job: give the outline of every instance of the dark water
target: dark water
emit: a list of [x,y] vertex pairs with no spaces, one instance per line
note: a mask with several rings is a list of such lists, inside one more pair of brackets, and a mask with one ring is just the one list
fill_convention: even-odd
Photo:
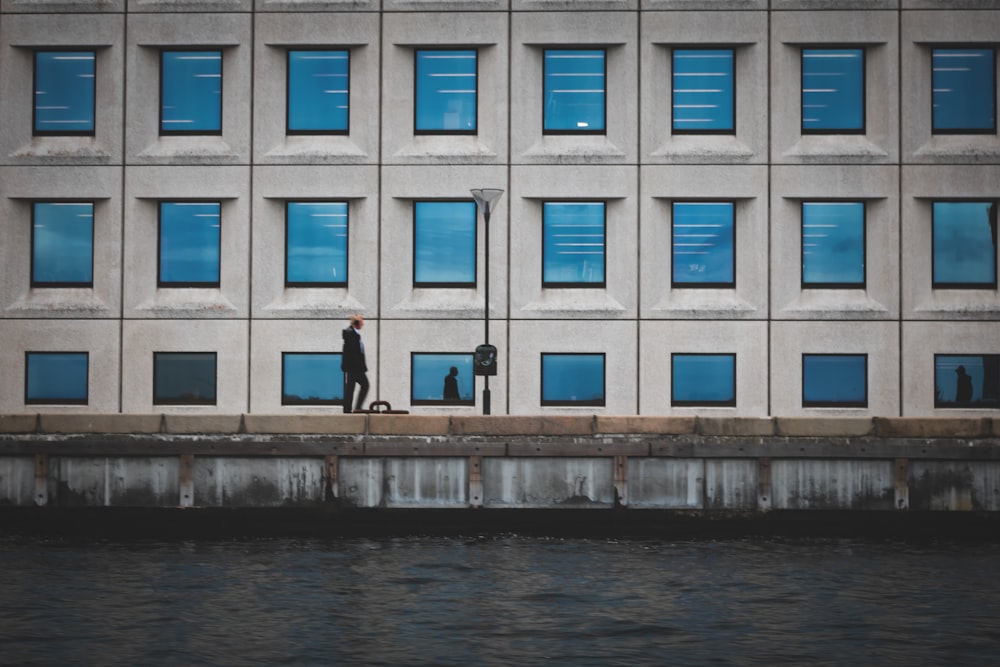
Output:
[[910,544],[903,542],[843,539],[621,540],[549,539],[508,535],[478,538],[274,539],[219,541],[73,541],[34,537],[0,537],[0,663],[14,665],[1000,665],[1000,545],[993,543]]

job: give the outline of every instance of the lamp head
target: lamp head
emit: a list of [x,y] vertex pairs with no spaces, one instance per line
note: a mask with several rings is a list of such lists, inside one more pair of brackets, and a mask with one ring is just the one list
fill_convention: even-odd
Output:
[[495,209],[497,203],[504,192],[502,189],[473,189],[470,191],[473,196],[477,206],[484,216],[488,218]]

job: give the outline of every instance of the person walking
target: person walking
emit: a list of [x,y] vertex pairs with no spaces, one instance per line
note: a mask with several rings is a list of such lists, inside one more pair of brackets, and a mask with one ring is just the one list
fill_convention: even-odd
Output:
[[341,368],[344,374],[343,411],[351,414],[355,385],[358,385],[359,389],[354,411],[359,411],[363,409],[363,405],[369,389],[369,382],[366,374],[367,369],[364,346],[360,332],[364,325],[364,318],[358,314],[350,315],[350,325],[342,331],[343,343],[343,348]]

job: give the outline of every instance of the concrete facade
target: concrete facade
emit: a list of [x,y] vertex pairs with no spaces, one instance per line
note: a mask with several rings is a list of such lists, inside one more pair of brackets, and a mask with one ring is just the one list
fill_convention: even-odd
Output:
[[[996,416],[997,410],[935,407],[934,354],[1000,355],[1000,291],[994,289],[935,289],[932,285],[932,203],[936,200],[999,200],[1000,134],[932,134],[931,49],[937,45],[999,48],[1000,2],[907,0],[590,0],[343,1],[241,0],[234,2],[1,0],[0,7],[0,319],[0,416],[63,413],[197,416],[328,414],[339,407],[282,405],[282,352],[340,351],[340,331],[350,313],[364,313],[372,399],[412,412],[460,417],[481,414],[482,378],[475,379],[475,405],[411,405],[410,353],[471,351],[483,341],[485,308],[501,364],[490,385],[494,415],[637,415],[685,418]],[[469,189],[481,186],[505,189],[487,235],[478,216],[475,287],[414,288],[413,201],[469,199]],[[865,202],[866,281],[863,289],[801,289],[801,202],[818,200]],[[727,289],[678,289],[671,286],[671,202],[732,200],[736,217],[735,287]],[[541,222],[544,201],[602,200],[606,208],[606,285],[589,289],[543,288]],[[861,134],[802,134],[800,115],[802,46],[865,48],[865,128]],[[219,288],[157,287],[157,202],[174,199],[219,201],[222,208]],[[334,200],[349,203],[348,286],[292,289],[284,284],[285,201]],[[735,131],[727,135],[671,133],[671,49],[703,46],[735,49]],[[341,48],[350,50],[350,120],[347,134],[286,134],[286,56],[288,48]],[[172,136],[159,134],[159,51],[180,47],[222,51],[222,130],[218,135]],[[543,49],[564,46],[606,49],[606,134],[543,133]],[[96,51],[94,136],[32,136],[33,52],[47,48]],[[32,201],[94,202],[93,288],[45,288],[30,285]],[[477,132],[460,135],[414,133],[415,48],[477,49]],[[735,354],[736,406],[688,407],[671,405],[671,353]],[[803,407],[802,354],[867,354],[866,407]],[[567,352],[605,354],[604,406],[541,405],[541,354]],[[154,352],[216,352],[216,405],[156,405],[152,394]],[[26,404],[26,352],[88,351],[88,397],[86,405]],[[723,466],[697,470],[711,479],[728,473]],[[797,471],[774,470],[793,485]]]

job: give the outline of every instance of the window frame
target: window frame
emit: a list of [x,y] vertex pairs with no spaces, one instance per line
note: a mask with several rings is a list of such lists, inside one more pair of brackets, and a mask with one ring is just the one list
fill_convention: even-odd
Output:
[[[346,200],[339,201],[325,200],[285,200],[284,239],[284,284],[286,288],[344,288],[348,287],[350,264],[350,202]],[[344,280],[326,281],[294,281],[289,279],[290,260],[289,251],[289,210],[292,204],[336,204],[343,205],[345,209],[346,229],[344,244]]]
[[[605,352],[540,352],[540,405],[544,407],[605,407],[607,400],[607,360]],[[555,399],[545,399],[545,361],[547,357],[585,357],[599,357],[601,361],[601,397],[597,399],[575,401]]]
[[[412,238],[412,279],[411,284],[413,289],[432,289],[445,288],[476,289],[478,285],[479,270],[478,245],[479,234],[478,215],[478,210],[473,200],[459,199],[414,199],[411,206],[412,216],[411,230]],[[417,238],[417,213],[418,205],[424,203],[458,203],[470,205],[472,210],[472,230],[473,234],[472,253],[472,281],[417,281],[417,274],[418,247]]]
[[[171,48],[159,48],[159,78],[158,131],[158,136],[223,136],[224,114],[225,51],[222,47],[188,48]],[[164,110],[165,56],[170,53],[219,53],[219,74],[220,86],[218,104],[218,130],[170,130],[164,129],[163,108]]]
[[[607,285],[608,263],[608,202],[604,200],[596,200],[581,199],[577,200],[547,200],[542,202],[541,247],[541,267],[542,289],[605,289]],[[546,207],[550,205],[587,205],[600,204],[602,208],[602,233],[603,237],[602,248],[602,277],[600,281],[589,282],[575,281],[571,282],[561,281],[546,281],[547,247],[545,242],[546,234]]]
[[956,396],[956,400],[946,402],[939,398],[938,385],[938,377],[939,359],[947,358],[958,359],[972,357],[978,357],[982,360],[990,359],[1000,368],[1000,353],[934,353],[933,358],[933,374],[934,408],[947,410],[962,409],[978,409],[995,410],[1000,408],[1000,402],[991,404],[987,403],[982,399],[978,402],[959,403]]
[[976,203],[989,204],[996,207],[995,211],[1000,208],[1000,198],[976,198],[974,199],[931,199],[931,227],[930,232],[931,254],[931,290],[945,289],[950,290],[995,290],[998,286],[998,243],[1000,239],[994,238],[992,263],[993,271],[993,283],[974,283],[936,282],[936,263],[935,205],[940,204],[961,203],[978,204]]
[[[476,377],[474,373],[474,353],[461,351],[445,352],[447,351],[421,352],[410,351],[410,404],[414,406],[461,406],[474,407],[476,403],[475,387]],[[417,356],[439,356],[446,357],[463,356],[468,357],[471,383],[470,399],[419,399],[414,396],[415,384],[415,372],[414,361]]]
[[[817,289],[867,289],[867,273],[868,204],[866,200],[833,199],[813,200],[800,200],[800,217],[799,221],[800,239],[800,288],[804,290]],[[806,251],[805,236],[805,209],[808,204],[860,204],[862,208],[862,225],[861,248],[862,252],[861,271],[861,282],[806,282],[805,269],[805,257]]]
[[[670,394],[671,398],[671,407],[737,407],[737,372],[736,353],[698,352],[672,352],[670,364],[671,380]],[[732,360],[732,400],[703,400],[695,399],[689,400],[676,398],[676,359],[687,357],[725,357]]]
[[[171,200],[157,200],[157,264],[156,268],[157,288],[164,289],[171,289],[175,288],[182,289],[217,288],[221,287],[222,267],[222,232],[223,206],[221,200],[189,200],[171,199]],[[166,282],[162,281],[162,253],[163,235],[162,222],[163,204],[216,204],[219,208],[219,241],[217,251],[217,277],[215,281],[186,281]]]
[[[89,405],[89,400],[90,360],[88,351],[80,351],[74,350],[56,351],[25,350],[24,355],[24,405]],[[41,356],[64,355],[82,355],[85,363],[85,372],[84,395],[83,399],[62,397],[50,398],[29,398],[30,384],[30,358],[35,355]]]
[[[671,289],[736,289],[737,283],[737,232],[737,201],[733,199],[678,199],[670,201],[670,271]],[[731,207],[732,217],[731,225],[732,229],[732,274],[733,278],[731,282],[714,281],[710,282],[677,282],[674,267],[676,240],[676,204],[710,204],[714,205],[726,204]]]
[[[153,351],[152,405],[214,406],[218,404],[218,353],[214,351]],[[176,356],[179,355],[202,355],[213,359],[213,390],[211,399],[196,401],[181,399],[172,399],[164,400],[158,399],[157,391],[158,369],[157,359],[161,356]]]
[[[30,236],[29,287],[42,289],[55,288],[94,288],[94,255],[96,238],[95,209],[95,202],[91,200],[72,201],[68,200],[32,200],[31,205]],[[60,281],[48,282],[36,280],[35,273],[35,228],[36,207],[39,204],[88,204],[91,208],[90,237],[90,281]]]
[[[820,44],[816,45],[801,46],[799,50],[800,76],[800,104],[799,108],[800,124],[800,134],[805,135],[867,135],[868,122],[867,104],[868,56],[868,45],[860,45]],[[804,63],[806,51],[861,51],[860,105],[861,109],[861,122],[859,128],[834,129],[824,128],[806,128],[804,114],[806,89],[805,84],[805,70]]]
[[[343,356],[341,352],[327,351],[281,351],[281,398],[280,405],[285,406],[342,406],[344,385],[341,367]],[[314,400],[302,399],[295,400],[287,398],[288,394],[286,390],[287,368],[287,361],[289,356],[313,357],[326,356],[332,357],[336,367],[333,377],[335,386],[340,388],[340,398]]]
[[[996,135],[998,131],[998,122],[997,118],[998,108],[997,104],[998,84],[998,66],[1000,62],[999,47],[995,44],[987,44],[972,43],[968,44],[938,44],[930,46],[931,76],[930,117],[931,135]],[[981,128],[969,129],[950,129],[940,130],[935,127],[934,80],[934,55],[937,50],[958,50],[960,49],[988,49],[992,51],[992,63],[993,75],[992,82],[993,90],[991,95],[993,126],[988,129]]]
[[[32,60],[32,111],[31,115],[32,121],[32,136],[44,137],[49,136],[96,136],[97,114],[97,80],[98,74],[97,49],[82,48],[77,50],[70,50],[63,48],[38,48],[33,51]],[[93,69],[91,92],[92,102],[90,112],[90,130],[38,130],[37,104],[38,82],[38,56],[43,53],[87,53],[92,55]]]
[[[801,403],[803,408],[868,408],[869,400],[870,368],[869,364],[868,353],[801,353]],[[864,399],[857,401],[806,400],[806,359],[809,357],[840,358],[861,358],[864,362]]]
[[[542,47],[542,72],[541,81],[542,85],[541,124],[543,135],[608,135],[608,68],[609,48],[605,46],[584,45],[572,47],[562,46]],[[548,106],[546,102],[548,89],[547,84],[547,53],[555,51],[569,52],[574,51],[600,51],[603,55],[602,61],[603,71],[602,116],[602,127],[598,129],[547,129],[546,124],[546,110]]]
[[[413,49],[413,79],[414,83],[413,98],[413,135],[451,135],[474,136],[478,135],[479,127],[479,118],[480,76],[479,72],[480,60],[479,48],[472,46],[449,46],[435,47],[419,47]],[[475,120],[475,126],[471,129],[418,129],[417,124],[420,105],[420,80],[419,76],[420,62],[419,54],[423,52],[431,53],[448,52],[470,52],[475,54],[475,71],[476,91],[474,97],[475,110],[473,116]]]
[[[287,136],[341,136],[350,134],[351,96],[351,48],[323,48],[289,47],[286,51],[285,63],[286,67],[285,124],[285,132]],[[297,52],[304,53],[315,53],[344,54],[347,60],[347,105],[346,120],[343,129],[292,129],[290,126],[292,111],[292,54]]]
[[[733,46],[717,46],[699,45],[694,47],[685,46],[672,48],[670,52],[670,67],[671,87],[670,100],[671,120],[670,135],[713,135],[736,136],[737,112],[737,59],[738,49]],[[697,52],[728,51],[731,55],[732,70],[729,94],[731,106],[730,129],[685,129],[677,127],[675,110],[676,106],[675,98],[676,92],[676,74],[675,63],[678,52]]]

